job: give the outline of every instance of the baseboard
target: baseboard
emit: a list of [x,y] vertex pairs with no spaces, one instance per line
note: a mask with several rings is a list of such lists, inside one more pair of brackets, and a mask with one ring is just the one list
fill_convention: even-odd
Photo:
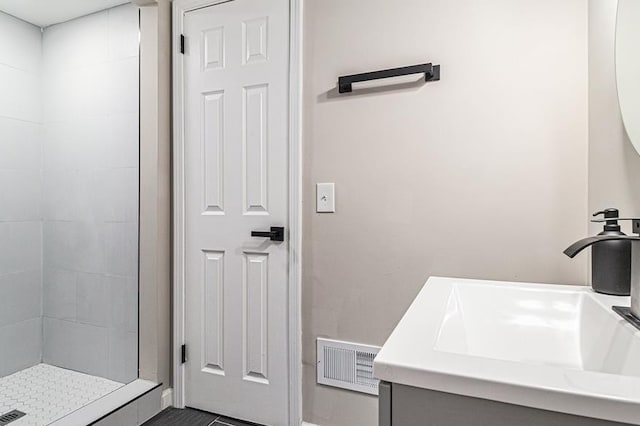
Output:
[[173,406],[173,389],[171,388],[167,388],[169,389],[165,389],[162,393],[161,400],[161,409],[163,410],[169,407]]
[[306,422],[303,421],[301,425],[302,426],[319,426],[317,425]]

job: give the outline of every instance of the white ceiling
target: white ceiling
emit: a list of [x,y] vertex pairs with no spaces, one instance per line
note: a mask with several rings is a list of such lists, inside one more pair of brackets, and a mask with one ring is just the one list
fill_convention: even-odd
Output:
[[0,0],[0,11],[7,13],[28,22],[38,26],[43,27],[66,21],[112,7],[129,2],[128,0]]

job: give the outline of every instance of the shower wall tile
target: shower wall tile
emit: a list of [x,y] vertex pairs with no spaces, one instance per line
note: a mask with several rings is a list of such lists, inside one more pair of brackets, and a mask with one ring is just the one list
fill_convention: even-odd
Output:
[[44,343],[43,362],[52,365],[102,377],[107,377],[109,372],[108,352],[109,348],[108,341],[108,328],[44,317],[43,321]]
[[42,259],[41,249],[42,245],[42,227],[40,222],[0,222],[0,276],[10,274],[21,272],[37,270],[41,269]]
[[108,102],[111,98],[108,82],[109,76],[108,64],[101,63],[66,69],[54,69],[47,72],[43,80],[45,97],[44,116],[46,122],[66,122],[71,117],[83,119],[107,115],[108,111]]
[[0,116],[36,123],[42,122],[41,91],[41,86],[40,75],[36,73],[27,72],[4,65],[0,65],[0,94]]
[[[133,221],[137,220],[137,182],[132,183],[131,176],[136,179],[137,169],[130,171],[126,169],[100,169],[98,170],[52,170],[44,172],[43,216],[46,221],[84,222],[94,224],[108,220]],[[119,186],[124,183],[128,186]]]
[[128,332],[137,332],[138,328],[138,298],[137,277],[129,277],[105,276],[105,282],[110,294],[109,300],[110,308],[110,328]]
[[0,222],[5,221],[41,221],[41,175],[40,170],[28,169],[23,170],[17,169],[0,169],[0,212]]
[[108,85],[109,93],[108,104],[112,113],[117,114],[135,114],[138,109],[139,62],[137,57],[117,61],[110,64]]
[[113,112],[109,107],[109,102],[113,95],[110,91],[110,87],[106,83],[110,79],[112,74],[107,64],[101,62],[87,65],[76,69],[71,73],[75,78],[74,84],[75,90],[80,95],[75,98],[77,103],[73,106],[79,109],[75,116],[76,118],[95,117],[102,117]]
[[16,323],[31,319],[39,319],[41,315],[41,270],[32,270],[34,271],[23,272],[0,276],[0,301],[4,301],[3,306],[0,310],[0,327],[7,326]]
[[120,7],[109,10],[108,17],[108,61],[115,61],[132,57],[137,57],[139,49],[137,43],[132,43],[132,40],[139,40],[139,18],[137,13],[131,13],[131,7]]
[[76,170],[56,170],[43,172],[43,216],[46,221],[80,221],[87,216],[90,204],[86,202],[89,191],[87,180],[87,176],[82,174]]
[[77,273],[77,321],[81,323],[94,325],[102,327],[108,327],[110,316],[109,301],[109,291],[104,275],[83,273]]
[[43,280],[43,313],[45,317],[64,320],[75,321],[77,317],[77,290],[76,284],[77,280],[75,272],[71,271],[52,268],[44,269]]
[[[91,223],[68,221],[51,221],[44,223],[44,265],[52,268],[83,272],[131,277],[137,276],[138,270],[138,226],[136,222],[121,223],[117,222]],[[0,223],[0,233],[2,228]]]
[[93,170],[49,170],[44,172],[44,218],[48,221],[80,221],[92,223],[113,222],[128,222],[135,223],[138,219],[138,191],[139,172],[137,168],[108,168]]
[[[124,382],[137,379],[138,275],[139,116],[138,9],[130,4],[47,28],[43,37],[44,54],[43,195],[43,261],[46,273],[53,276],[44,278],[44,360],[55,365]],[[82,358],[69,354],[69,345],[82,353]],[[91,345],[75,340],[90,339]],[[88,349],[97,345],[100,351]]]
[[0,134],[2,138],[0,145],[0,170],[40,170],[42,166],[41,158],[42,140],[43,135],[41,124],[28,122],[0,117]]
[[103,166],[109,168],[139,168],[139,122],[138,113],[133,114],[113,114],[108,117],[107,128],[108,143],[100,145],[98,149]]
[[41,208],[42,188],[41,183],[42,153],[41,32],[39,28],[0,12],[0,298],[4,303],[0,313],[0,376],[13,373],[20,369],[32,366],[40,361],[42,350],[41,339],[42,287],[42,213]]
[[[96,213],[99,221],[108,222],[128,222],[136,225],[138,218],[139,169],[135,168],[114,168],[97,171],[94,181],[94,192],[99,195],[95,202],[97,209]],[[137,225],[135,231],[137,234]]]
[[60,269],[65,269],[74,271],[100,273],[104,272],[104,248],[103,233],[100,225],[81,222],[44,222],[44,249],[43,253],[45,266]]
[[45,72],[43,76],[43,92],[44,96],[43,111],[43,118],[46,123],[64,122],[70,117],[81,112],[76,106],[82,93],[74,87],[73,82],[77,77],[77,73],[73,71],[64,71],[51,67],[51,60],[44,60]]
[[51,122],[47,122],[44,128],[44,145],[43,149],[45,156],[44,169],[48,171],[53,170],[74,171],[81,170],[88,171],[108,167],[103,156],[107,150],[115,149],[112,145],[110,115],[100,117],[87,117],[80,119]]
[[25,22],[7,14],[0,12],[0,64],[8,65],[14,68],[30,72],[40,72],[42,49],[41,31],[38,27]]
[[0,377],[5,376],[37,364],[41,361],[42,351],[42,318],[35,318],[28,320],[19,322],[6,326],[0,328],[0,340],[2,344],[0,348]]
[[108,377],[112,380],[125,383],[131,380],[130,377],[138,377],[138,362],[137,358],[138,336],[137,332],[131,332],[115,329],[109,329],[109,372]]
[[138,223],[104,223],[104,237],[105,271],[107,274],[131,277],[137,276],[138,272]]
[[104,11],[60,24],[51,26],[46,28],[43,39],[43,54],[45,64],[52,70],[77,68],[105,61],[107,58],[109,41],[108,22],[108,11]]

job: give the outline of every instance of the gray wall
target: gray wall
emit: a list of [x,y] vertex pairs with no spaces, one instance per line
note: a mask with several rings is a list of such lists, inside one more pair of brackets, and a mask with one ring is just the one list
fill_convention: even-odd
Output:
[[41,41],[40,29],[0,12],[0,302],[0,377],[39,363],[41,356],[41,291],[42,237],[41,214],[41,106],[40,83]]
[[[640,191],[637,186],[640,181],[640,157],[629,141],[623,125],[618,104],[615,73],[615,32],[617,0],[589,0],[589,7],[589,211],[593,212],[608,207],[619,207],[624,216],[640,217]],[[592,233],[599,232],[602,226],[592,225]],[[629,224],[625,224],[625,231],[630,232]]]
[[138,64],[138,8],[126,5],[46,28],[43,37],[44,65],[44,266],[44,362],[128,383],[137,378],[138,316],[138,165],[139,161]]
[[[403,0],[399,2],[347,0],[306,0],[305,7],[303,307],[304,420],[323,426],[365,426],[376,424],[376,398],[315,385],[315,337],[322,336],[381,346],[429,275],[436,275],[558,283],[586,283],[587,257],[570,260],[561,253],[566,246],[587,233],[587,2],[580,0],[493,0],[487,1]],[[335,96],[335,82],[339,75],[424,62],[431,61],[442,64],[442,82],[362,95]],[[336,182],[337,214],[315,214],[315,182]]]

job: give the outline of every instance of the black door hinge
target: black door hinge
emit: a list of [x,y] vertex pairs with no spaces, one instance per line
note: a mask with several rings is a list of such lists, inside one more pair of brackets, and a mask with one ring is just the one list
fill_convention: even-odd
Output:
[[187,359],[186,344],[183,344],[181,348],[181,360],[182,364],[186,363]]
[[180,36],[180,53],[183,54],[185,53],[185,37],[182,33]]

